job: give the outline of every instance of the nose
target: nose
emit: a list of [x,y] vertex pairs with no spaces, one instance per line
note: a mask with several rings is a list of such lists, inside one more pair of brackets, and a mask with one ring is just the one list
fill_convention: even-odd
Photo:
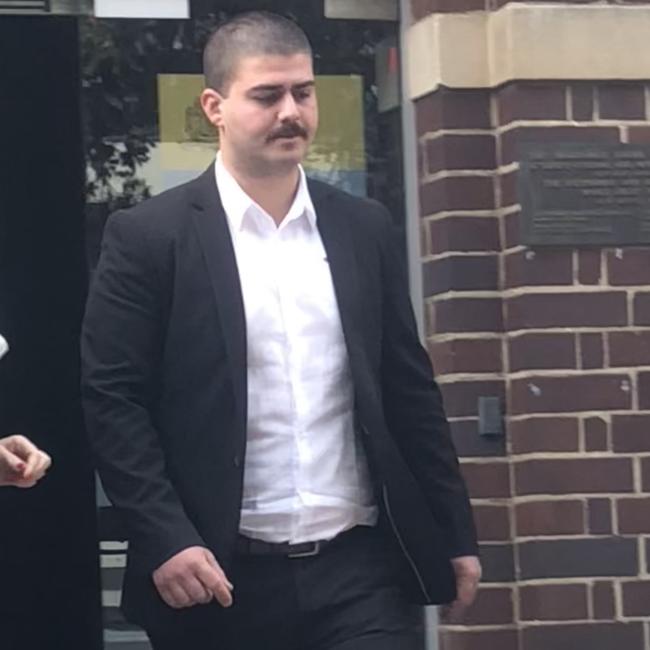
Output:
[[280,121],[294,121],[299,115],[297,104],[291,92],[287,92],[282,99],[280,104],[278,117]]

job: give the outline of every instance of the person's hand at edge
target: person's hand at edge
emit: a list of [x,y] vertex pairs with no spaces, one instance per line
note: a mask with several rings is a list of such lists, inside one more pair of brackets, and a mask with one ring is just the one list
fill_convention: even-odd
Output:
[[49,455],[37,447],[28,439],[21,435],[13,435],[8,437],[0,439],[0,486],[12,486],[22,488],[32,487],[42,478],[51,464],[51,459]]

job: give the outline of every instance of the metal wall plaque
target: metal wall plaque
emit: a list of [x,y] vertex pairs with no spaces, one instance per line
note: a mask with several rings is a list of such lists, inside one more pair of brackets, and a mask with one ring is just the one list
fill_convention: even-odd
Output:
[[525,143],[520,150],[519,198],[522,208],[522,243],[529,245],[586,245],[614,246],[650,244],[650,146],[622,144],[548,143]]

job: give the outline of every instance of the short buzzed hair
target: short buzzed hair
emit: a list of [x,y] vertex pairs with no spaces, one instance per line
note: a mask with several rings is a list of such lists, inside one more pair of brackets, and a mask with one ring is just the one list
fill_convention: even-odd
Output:
[[225,95],[228,91],[228,87],[240,59],[246,56],[275,55],[288,56],[303,53],[311,56],[312,50],[306,35],[296,23],[279,15],[262,11],[254,11],[237,15],[217,27],[208,40],[203,53],[203,70],[207,87]]

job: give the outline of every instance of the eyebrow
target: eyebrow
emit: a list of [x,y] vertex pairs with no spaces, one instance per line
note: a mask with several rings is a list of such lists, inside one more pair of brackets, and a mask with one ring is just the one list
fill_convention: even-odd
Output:
[[[255,86],[248,90],[247,93],[256,92],[271,92],[284,89],[284,86],[280,84],[263,84],[261,85]],[[310,81],[302,82],[291,86],[291,90],[299,90],[315,86],[315,80],[311,80]]]

